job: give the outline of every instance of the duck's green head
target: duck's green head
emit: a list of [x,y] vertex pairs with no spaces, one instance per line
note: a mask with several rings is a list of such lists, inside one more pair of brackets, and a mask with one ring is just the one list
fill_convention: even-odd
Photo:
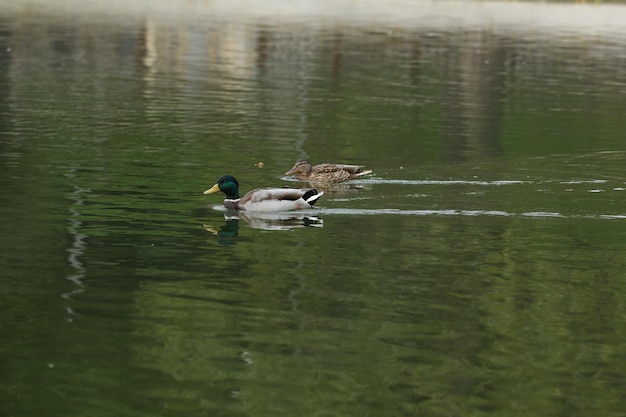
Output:
[[224,175],[219,178],[214,186],[204,192],[205,195],[214,193],[220,191],[226,194],[227,199],[239,199],[239,185],[237,179],[230,175]]

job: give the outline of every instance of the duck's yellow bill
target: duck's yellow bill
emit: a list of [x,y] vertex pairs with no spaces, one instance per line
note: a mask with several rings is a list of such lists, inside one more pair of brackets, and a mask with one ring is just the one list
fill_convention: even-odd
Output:
[[205,195],[214,193],[220,191],[219,186],[220,185],[216,184],[214,186],[207,190],[202,193]]

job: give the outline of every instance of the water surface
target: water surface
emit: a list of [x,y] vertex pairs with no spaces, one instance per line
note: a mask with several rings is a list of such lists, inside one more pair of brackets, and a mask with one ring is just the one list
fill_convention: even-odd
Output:
[[[3,413],[12,416],[146,415],[297,416],[623,415],[625,378],[625,158],[626,36],[621,5],[443,2],[398,2],[391,5],[268,2],[262,9],[248,2],[48,2],[22,0],[0,7],[0,212],[4,220],[0,227],[0,401]],[[283,175],[301,157],[316,162],[360,163],[375,171],[365,179],[329,187],[315,209],[288,216],[236,216],[220,207],[221,195],[201,195],[223,173],[236,175],[244,191],[261,186],[307,186]]]

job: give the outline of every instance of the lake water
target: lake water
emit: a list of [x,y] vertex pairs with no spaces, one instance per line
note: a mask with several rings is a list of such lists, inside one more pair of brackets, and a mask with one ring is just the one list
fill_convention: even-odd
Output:
[[[246,1],[69,1],[17,0],[0,6],[0,396],[0,414],[13,417],[76,416],[624,416],[626,382],[626,5],[421,1],[254,2]],[[235,217],[221,209],[222,195],[201,195],[222,173],[236,175],[243,191],[262,186],[303,185],[283,175],[300,157],[319,162],[360,163],[375,171],[364,179],[327,188],[317,207],[291,216]]]

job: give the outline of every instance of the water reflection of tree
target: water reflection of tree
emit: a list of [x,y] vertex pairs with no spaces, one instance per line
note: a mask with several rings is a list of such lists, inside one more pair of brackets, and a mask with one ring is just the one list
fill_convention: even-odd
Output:
[[503,74],[507,55],[507,47],[497,35],[487,31],[468,31],[452,36],[449,47],[449,59],[445,62],[442,103],[443,121],[441,126],[444,155],[444,160],[461,161],[478,157],[498,157],[501,153],[500,143],[502,100],[505,87]]
[[[503,109],[511,89],[510,76],[522,68],[511,65],[522,46],[514,32],[504,35],[488,29],[462,30],[445,32],[401,28],[377,29],[350,27],[275,26],[266,23],[244,26],[213,22],[207,32],[200,36],[191,28],[179,27],[174,30],[168,25],[150,23],[146,32],[146,64],[149,75],[157,71],[178,73],[185,82],[167,88],[190,89],[185,83],[206,89],[223,82],[215,91],[219,93],[220,105],[225,114],[237,115],[235,123],[256,123],[265,149],[282,149],[291,141],[295,157],[322,158],[323,153],[351,159],[377,154],[399,159],[399,155],[413,154],[418,158],[431,157],[426,154],[434,133],[440,137],[440,156],[447,162],[500,157],[502,150]],[[164,91],[158,77],[152,77],[146,85],[148,96],[154,91]],[[592,80],[600,73],[596,61],[584,64],[595,67],[584,76]],[[282,119],[280,126],[272,125],[278,114]]]

